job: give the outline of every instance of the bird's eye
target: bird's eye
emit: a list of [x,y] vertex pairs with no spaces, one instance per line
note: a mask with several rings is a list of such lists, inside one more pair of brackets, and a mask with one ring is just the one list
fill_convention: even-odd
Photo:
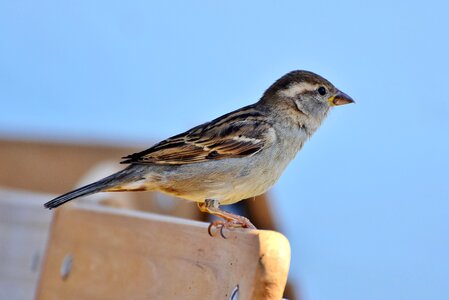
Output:
[[325,87],[322,86],[317,89],[319,90],[317,90],[320,95],[324,96],[326,93],[327,92]]

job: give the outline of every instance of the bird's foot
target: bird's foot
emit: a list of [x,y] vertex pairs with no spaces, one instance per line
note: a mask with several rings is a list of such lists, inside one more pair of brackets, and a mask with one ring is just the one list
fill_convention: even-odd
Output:
[[226,239],[227,237],[224,232],[225,229],[230,230],[237,228],[257,229],[256,228],[251,222],[250,222],[248,218],[242,216],[234,215],[232,219],[227,219],[226,221],[218,220],[215,221],[210,224],[208,228],[208,232],[210,236],[214,236],[219,232],[222,237]]
[[250,222],[248,218],[229,212],[219,209],[219,201],[211,199],[206,199],[204,203],[198,203],[199,211],[210,213],[224,220],[218,220],[211,223],[208,228],[208,232],[210,236],[215,236],[219,232],[222,237],[225,238],[224,230],[227,229],[231,230],[237,228],[241,228],[256,229],[256,227]]

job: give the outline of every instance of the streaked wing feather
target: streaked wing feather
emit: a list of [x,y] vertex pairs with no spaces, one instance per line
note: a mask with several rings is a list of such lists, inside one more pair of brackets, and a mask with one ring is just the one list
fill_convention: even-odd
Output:
[[270,124],[261,112],[255,110],[253,106],[249,106],[228,114],[216,119],[211,122],[195,127],[188,131],[165,140],[144,151],[124,157],[123,163],[181,164],[186,164],[207,161],[213,159],[220,159],[253,155],[266,147],[270,146],[275,141],[275,133]]

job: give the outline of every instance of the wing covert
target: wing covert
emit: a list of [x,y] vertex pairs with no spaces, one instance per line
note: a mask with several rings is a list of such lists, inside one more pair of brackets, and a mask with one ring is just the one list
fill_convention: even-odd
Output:
[[253,155],[272,144],[276,138],[275,132],[267,118],[259,111],[255,110],[253,106],[249,106],[239,110],[228,114],[214,120],[214,121],[195,127],[188,131],[165,140],[144,151],[132,154],[125,157],[123,163],[132,163],[143,164],[147,163],[156,164],[186,164],[202,162],[214,159],[219,159],[241,157]]

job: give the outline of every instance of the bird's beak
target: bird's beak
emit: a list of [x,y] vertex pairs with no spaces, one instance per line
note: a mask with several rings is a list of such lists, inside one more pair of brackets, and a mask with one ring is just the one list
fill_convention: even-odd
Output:
[[331,106],[337,106],[351,103],[355,103],[355,102],[351,97],[344,93],[340,91],[338,91],[335,95],[330,97],[328,100]]

